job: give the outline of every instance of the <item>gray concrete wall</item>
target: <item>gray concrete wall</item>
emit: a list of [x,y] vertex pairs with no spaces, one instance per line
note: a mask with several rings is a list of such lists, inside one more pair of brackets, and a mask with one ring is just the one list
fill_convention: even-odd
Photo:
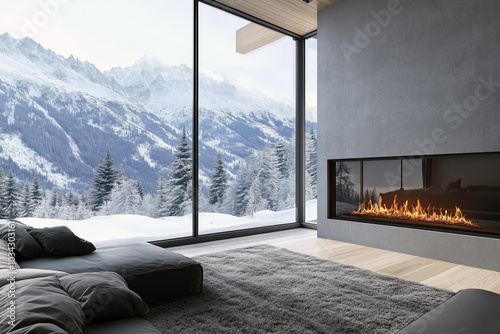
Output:
[[[440,239],[445,235],[437,233],[437,239],[419,231],[401,229],[393,230],[383,226],[366,227],[362,224],[355,227],[326,218],[326,159],[334,159],[500,151],[500,17],[500,0],[341,0],[319,12],[318,22],[318,235],[336,239],[367,244],[372,246],[393,249],[393,238],[406,236],[408,230],[412,233],[407,243],[397,242],[397,251],[414,253],[425,249],[425,253],[440,257],[443,249]],[[469,258],[475,258],[480,264],[485,250],[475,244],[492,245],[483,238],[475,239],[451,234],[446,236],[447,244],[465,243],[457,246],[469,251]],[[447,261],[460,262],[457,256]],[[497,248],[488,254],[497,254]]]

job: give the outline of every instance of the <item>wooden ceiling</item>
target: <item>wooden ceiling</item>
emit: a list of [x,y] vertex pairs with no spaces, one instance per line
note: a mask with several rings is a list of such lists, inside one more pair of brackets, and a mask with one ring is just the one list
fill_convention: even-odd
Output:
[[[306,35],[317,30],[317,11],[331,5],[338,0],[313,0],[309,3],[306,3],[301,0],[214,0],[217,2],[286,30],[300,36]],[[254,23],[251,23],[239,29],[236,33],[236,52],[246,54],[282,38],[286,36],[281,33],[264,27]]]
[[322,9],[336,2],[338,0],[313,0],[308,4],[300,0],[215,0],[220,3],[277,26],[299,35],[303,36],[317,29],[317,11]]

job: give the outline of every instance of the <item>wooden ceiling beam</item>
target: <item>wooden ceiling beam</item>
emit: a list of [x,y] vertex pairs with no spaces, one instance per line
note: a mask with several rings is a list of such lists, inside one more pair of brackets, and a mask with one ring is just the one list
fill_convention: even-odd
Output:
[[[304,36],[317,31],[317,13],[318,11],[331,5],[339,0],[314,0],[308,4],[305,3],[301,0],[212,0],[215,2],[233,9],[263,22],[267,22],[278,30],[285,31],[290,35]],[[282,33],[266,28],[255,23],[251,23],[239,29],[236,33],[236,51],[242,54],[246,54],[280,39],[284,37]]]
[[287,36],[277,32],[269,29],[254,23],[250,23],[241,28],[236,31],[236,52],[242,54],[246,54],[276,41]]
[[326,7],[338,0],[314,0],[308,4],[300,0],[216,0],[217,2],[277,26],[290,31],[301,36],[303,36],[313,31],[317,30],[317,11]]

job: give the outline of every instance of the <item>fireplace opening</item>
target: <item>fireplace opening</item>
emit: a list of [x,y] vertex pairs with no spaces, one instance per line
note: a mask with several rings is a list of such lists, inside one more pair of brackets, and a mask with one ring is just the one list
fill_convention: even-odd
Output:
[[478,153],[474,154],[432,155],[421,157],[377,158],[328,160],[328,217],[330,218],[409,227],[439,230],[461,233],[486,235],[500,238],[500,153]]

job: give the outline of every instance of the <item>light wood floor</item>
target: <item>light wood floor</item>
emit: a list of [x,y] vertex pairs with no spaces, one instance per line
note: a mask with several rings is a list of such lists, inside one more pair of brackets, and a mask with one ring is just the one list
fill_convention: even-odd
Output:
[[479,288],[500,293],[500,272],[492,271],[420,257],[336,241],[317,238],[315,230],[301,228],[290,230],[204,243],[170,248],[172,250],[190,257],[259,244],[268,244],[342,263],[400,277],[404,279],[420,282],[432,286],[457,291],[467,288]]

